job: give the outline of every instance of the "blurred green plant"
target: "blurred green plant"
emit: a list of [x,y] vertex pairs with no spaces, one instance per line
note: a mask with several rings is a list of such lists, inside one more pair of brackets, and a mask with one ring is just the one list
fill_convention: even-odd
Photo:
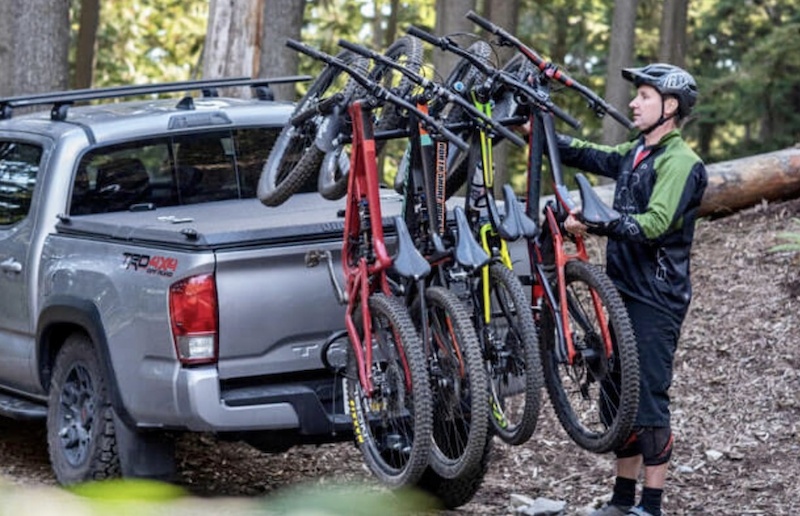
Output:
[[775,236],[780,240],[784,240],[784,243],[778,244],[769,249],[770,252],[783,252],[787,251],[792,252],[800,252],[800,218],[792,218],[792,223],[798,228],[798,232],[787,231],[779,233]]

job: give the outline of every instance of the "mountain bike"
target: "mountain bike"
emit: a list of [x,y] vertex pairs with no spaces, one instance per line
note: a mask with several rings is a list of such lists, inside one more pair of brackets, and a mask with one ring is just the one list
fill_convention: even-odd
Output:
[[[287,46],[305,54],[349,75],[370,95],[360,98],[339,98],[306,104],[306,109],[323,116],[337,109],[346,108],[351,126],[351,150],[343,236],[342,263],[346,285],[340,301],[346,305],[345,326],[350,342],[347,368],[349,405],[354,427],[355,440],[368,467],[381,482],[394,487],[416,483],[427,467],[432,439],[432,394],[423,345],[406,308],[391,290],[387,274],[390,268],[402,277],[423,278],[429,273],[429,265],[409,241],[402,219],[395,218],[399,244],[396,257],[390,256],[385,242],[376,165],[374,128],[371,110],[377,103],[370,99],[392,102],[405,109],[407,103],[366,76],[366,63],[352,60],[347,61],[323,53],[294,40],[287,40]],[[430,126],[443,131],[433,119],[428,119]],[[297,117],[307,116],[303,111]]]
[[[417,109],[408,113],[409,144],[404,162],[406,167],[398,173],[404,177],[404,220],[414,243],[431,265],[432,273],[423,279],[400,278],[396,289],[405,299],[428,353],[435,409],[431,468],[440,478],[452,480],[476,470],[482,461],[488,430],[487,380],[481,356],[481,351],[470,314],[453,291],[449,290],[446,278],[455,263],[451,257],[464,258],[463,250],[470,247],[471,233],[451,233],[447,225],[447,208],[444,203],[444,158],[447,154],[448,139],[428,132],[418,114],[426,114],[430,103],[464,102],[461,97],[438,84],[364,47],[342,40],[340,46],[369,58],[378,64],[393,67],[421,87],[413,97]],[[480,267],[487,257],[481,255],[472,267]],[[491,118],[483,116],[483,123],[494,124]],[[450,121],[440,120],[451,129]]]
[[[577,128],[580,124],[551,101],[550,82],[556,81],[583,96],[597,115],[608,114],[628,128],[633,126],[629,120],[586,87],[573,79],[501,28],[470,11],[466,17],[491,34],[497,36],[499,45],[514,46],[534,67],[534,74],[517,59],[512,68],[530,87],[524,103],[505,110],[525,113],[530,127],[528,158],[527,214],[537,221],[540,207],[541,179],[544,156],[548,156],[556,199],[544,203],[542,229],[535,238],[529,240],[529,255],[532,272],[532,299],[537,322],[546,386],[558,419],[573,441],[583,448],[598,453],[608,452],[620,446],[630,435],[638,409],[639,383],[639,363],[635,336],[624,304],[614,285],[602,269],[590,262],[583,237],[569,234],[563,228],[563,222],[576,205],[565,185],[558,150],[554,116]],[[578,173],[576,177],[582,202],[581,218],[591,228],[613,223],[621,215],[601,202],[584,175]]]
[[[507,244],[521,237],[532,238],[536,232],[536,225],[523,211],[510,185],[504,185],[505,215],[501,217],[494,195],[494,165],[492,155],[492,140],[496,133],[518,144],[524,144],[519,137],[500,124],[469,124],[460,134],[472,141],[471,150],[451,159],[448,181],[464,182],[468,175],[465,209],[467,222],[465,227],[480,243],[489,260],[472,275],[465,277],[467,299],[473,309],[473,319],[481,340],[484,359],[490,379],[491,421],[494,433],[507,443],[517,445],[525,443],[535,430],[541,406],[542,368],[538,352],[537,332],[528,298],[519,277],[513,272]],[[493,80],[501,81],[500,72],[487,63],[491,50],[485,42],[477,41],[464,50],[446,37],[440,38],[410,26],[408,33],[462,57],[445,83],[448,87],[458,91],[472,102],[468,107],[459,106],[461,116],[472,114],[472,119],[491,118]]]

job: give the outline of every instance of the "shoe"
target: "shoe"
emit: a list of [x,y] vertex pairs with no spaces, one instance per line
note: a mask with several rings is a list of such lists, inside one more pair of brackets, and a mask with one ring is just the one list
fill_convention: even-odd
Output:
[[638,507],[634,507],[630,508],[626,514],[628,516],[652,516],[652,514],[642,508],[637,506]]
[[593,512],[590,513],[589,516],[626,516],[632,508],[630,507],[626,507],[609,504],[604,504],[603,506]]

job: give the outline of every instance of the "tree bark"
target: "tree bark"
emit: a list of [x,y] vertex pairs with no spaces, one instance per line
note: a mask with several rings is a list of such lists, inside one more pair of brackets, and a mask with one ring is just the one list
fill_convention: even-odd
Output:
[[99,20],[100,8],[99,0],[81,0],[80,5],[80,9],[79,26],[76,49],[76,55],[73,86],[78,89],[90,88],[93,81],[93,74],[95,58],[95,54],[96,38]]
[[686,31],[688,11],[688,0],[664,0],[662,15],[662,21],[660,29],[659,56],[659,61],[670,63],[681,67],[685,67],[686,43]]
[[[627,113],[631,90],[630,84],[621,77],[621,69],[632,64],[635,34],[636,15],[638,0],[617,0],[614,5],[606,87],[604,96],[607,101],[623,113]],[[603,121],[603,144],[614,145],[626,140],[629,132],[611,117],[605,117]]]
[[[258,63],[257,46],[261,12],[261,0],[211,0],[209,7],[209,18],[203,55],[203,78],[253,77]],[[226,88],[221,94],[228,96],[243,97],[244,90],[240,88]]]
[[[260,32],[260,46],[261,50],[258,77],[272,77],[296,75],[298,70],[298,54],[285,46],[286,39],[300,40],[303,21],[303,16],[306,4],[305,0],[265,0],[263,7],[263,26]],[[295,83],[271,86],[276,99],[293,100],[297,99]]]
[[1,0],[0,5],[0,84],[0,96],[27,94],[66,89],[68,85],[69,11],[69,0]]
[[[434,35],[439,36],[449,36],[459,33],[474,33],[474,24],[465,17],[467,11],[475,9],[476,0],[436,0],[436,19]],[[456,54],[438,49],[434,49],[432,59],[436,73],[442,78],[446,78],[460,58]],[[470,44],[471,40],[464,38],[456,38],[455,41],[460,45],[465,47]]]

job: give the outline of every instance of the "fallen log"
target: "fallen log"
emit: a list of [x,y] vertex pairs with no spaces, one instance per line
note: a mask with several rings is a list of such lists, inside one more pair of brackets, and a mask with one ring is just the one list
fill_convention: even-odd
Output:
[[[741,158],[707,165],[708,185],[701,204],[699,215],[714,218],[724,216],[766,201],[770,202],[791,199],[800,197],[800,143],[794,147],[778,151]],[[610,206],[613,201],[614,183],[606,185],[602,185],[595,188],[602,199]]]

